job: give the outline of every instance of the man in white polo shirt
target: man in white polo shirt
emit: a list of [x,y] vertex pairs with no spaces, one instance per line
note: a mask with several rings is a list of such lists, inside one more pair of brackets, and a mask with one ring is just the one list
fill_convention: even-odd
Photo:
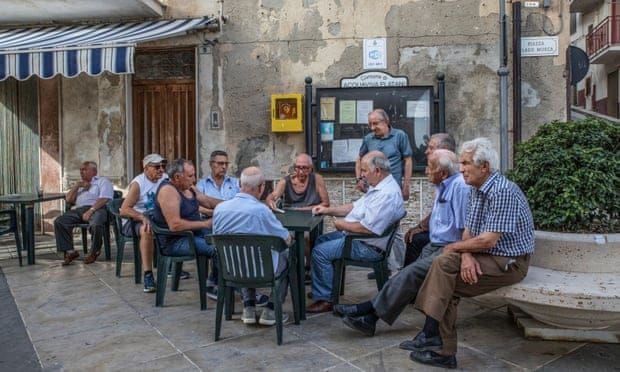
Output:
[[63,266],[68,265],[80,255],[73,247],[73,228],[80,224],[88,221],[92,239],[92,244],[90,252],[84,259],[84,264],[92,264],[100,254],[105,224],[108,218],[107,211],[105,207],[107,202],[113,198],[113,186],[108,178],[97,176],[97,163],[90,161],[84,161],[80,167],[81,181],[77,182],[68,192],[66,196],[66,202],[76,206],[54,220],[54,226],[57,248],[58,252],[64,252],[64,259]]

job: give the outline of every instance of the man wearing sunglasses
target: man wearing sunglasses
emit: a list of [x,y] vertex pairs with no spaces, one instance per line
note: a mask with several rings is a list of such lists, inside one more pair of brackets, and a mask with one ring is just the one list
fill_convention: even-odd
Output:
[[153,267],[153,237],[149,221],[145,214],[152,210],[154,206],[156,192],[159,186],[164,179],[168,178],[165,172],[166,160],[161,155],[153,153],[145,156],[142,162],[143,166],[143,173],[135,177],[130,183],[128,193],[120,208],[120,214],[124,217],[131,219],[133,223],[128,220],[124,221],[123,228],[123,234],[130,236],[134,234],[140,237],[140,249],[144,279],[144,292],[154,292],[156,288],[152,271]]

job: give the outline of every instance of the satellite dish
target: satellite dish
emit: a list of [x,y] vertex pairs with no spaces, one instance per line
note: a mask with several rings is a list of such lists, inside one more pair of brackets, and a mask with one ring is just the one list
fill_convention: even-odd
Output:
[[577,47],[573,46],[569,46],[570,63],[570,67],[571,85],[575,85],[585,77],[589,69],[589,59],[586,53],[581,49]]

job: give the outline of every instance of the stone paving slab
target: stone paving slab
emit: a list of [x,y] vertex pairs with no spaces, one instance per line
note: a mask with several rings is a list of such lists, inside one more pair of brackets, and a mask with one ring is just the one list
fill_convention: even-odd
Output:
[[[123,266],[123,278],[114,277],[114,262],[99,261],[92,265],[83,265],[80,261],[69,267],[60,267],[60,257],[52,256],[37,257],[37,265],[18,267],[15,260],[0,261],[13,297],[45,370],[159,370],[174,371],[197,370],[299,370],[364,371],[435,370],[409,361],[408,352],[398,348],[398,344],[416,334],[423,323],[422,315],[409,306],[392,327],[380,321],[375,337],[366,337],[344,326],[340,319],[330,314],[311,315],[299,326],[289,321],[283,328],[284,344],[277,347],[274,327],[244,325],[240,320],[241,302],[237,298],[236,311],[232,321],[223,321],[222,340],[213,342],[215,302],[208,299],[208,310],[200,312],[194,264],[184,266],[194,277],[181,281],[180,291],[174,292],[167,290],[165,307],[154,307],[154,294],[145,294],[133,280],[133,266],[129,260]],[[616,345],[598,345],[570,342],[531,341],[524,339],[501,304],[491,299],[464,299],[459,307],[459,348],[457,356],[460,370],[534,370],[540,368],[547,370],[617,370],[620,347]],[[347,303],[369,300],[377,291],[375,283],[366,279],[366,270],[348,269],[346,291],[340,302]],[[290,295],[284,308],[291,314]]]

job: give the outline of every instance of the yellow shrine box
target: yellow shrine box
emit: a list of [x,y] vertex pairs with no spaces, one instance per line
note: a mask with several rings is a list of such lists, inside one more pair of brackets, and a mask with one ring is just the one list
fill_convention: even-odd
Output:
[[299,132],[303,131],[302,122],[302,104],[303,94],[275,94],[271,96],[271,116],[272,132]]

